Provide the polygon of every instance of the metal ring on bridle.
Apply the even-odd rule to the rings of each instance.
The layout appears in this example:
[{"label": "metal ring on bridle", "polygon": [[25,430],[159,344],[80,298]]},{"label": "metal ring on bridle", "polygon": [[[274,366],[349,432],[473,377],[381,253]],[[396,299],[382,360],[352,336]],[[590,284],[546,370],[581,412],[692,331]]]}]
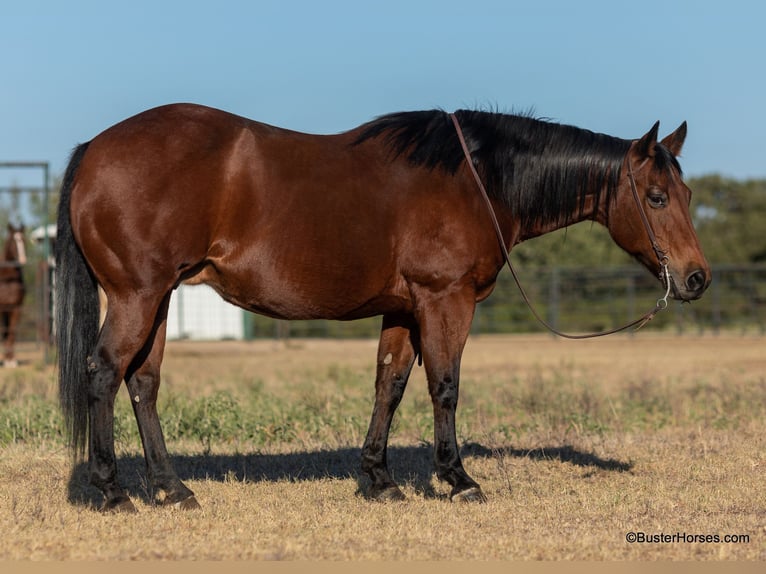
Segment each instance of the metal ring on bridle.
[{"label": "metal ring on bridle", "polygon": [[669,259],[666,255],[660,259],[661,268],[660,277],[664,276],[664,280],[666,285],[666,291],[663,297],[657,300],[656,307],[660,310],[665,310],[668,306],[668,299],[671,289],[671,277],[668,269]]}]

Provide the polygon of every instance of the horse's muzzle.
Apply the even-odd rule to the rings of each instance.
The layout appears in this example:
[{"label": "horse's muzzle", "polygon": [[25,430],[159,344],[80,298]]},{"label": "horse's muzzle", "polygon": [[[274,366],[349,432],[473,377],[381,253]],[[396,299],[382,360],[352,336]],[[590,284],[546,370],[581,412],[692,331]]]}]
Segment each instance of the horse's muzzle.
[{"label": "horse's muzzle", "polygon": [[680,283],[673,279],[672,297],[677,300],[688,301],[699,299],[710,284],[712,277],[710,273],[703,269],[696,269],[688,274],[683,282]]}]

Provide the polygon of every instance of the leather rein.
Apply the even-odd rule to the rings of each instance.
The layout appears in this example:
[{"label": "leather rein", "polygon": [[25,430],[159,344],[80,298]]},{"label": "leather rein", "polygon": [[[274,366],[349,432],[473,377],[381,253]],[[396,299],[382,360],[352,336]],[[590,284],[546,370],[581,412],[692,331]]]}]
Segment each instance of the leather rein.
[{"label": "leather rein", "polygon": [[555,328],[542,318],[534,307],[521,284],[520,280],[514,267],[494,210],[491,203],[486,190],[474,165],[460,125],[456,116],[450,112],[449,116],[453,123],[468,165],[485,202],[499,242],[504,258],[524,301],[534,316],[540,323],[554,334],[569,339],[586,339],[599,337],[616,333],[635,326],[637,330],[641,328],[659,312],[668,306],[668,298],[671,288],[671,280],[668,268],[669,258],[664,250],[660,248],[638,194],[630,159],[627,160],[628,174],[631,190],[644,226],[647,232],[652,246],[661,268],[659,275],[666,285],[666,291],[663,297],[657,300],[655,307],[637,319],[619,327],[595,333],[574,335],[565,333]]}]

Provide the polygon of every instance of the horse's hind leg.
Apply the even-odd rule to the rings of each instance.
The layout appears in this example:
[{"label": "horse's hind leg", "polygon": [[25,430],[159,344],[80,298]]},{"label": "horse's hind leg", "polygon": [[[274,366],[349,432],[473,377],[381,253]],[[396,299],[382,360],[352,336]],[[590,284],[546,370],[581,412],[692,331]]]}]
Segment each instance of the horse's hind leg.
[{"label": "horse's hind leg", "polygon": [[154,321],[160,302],[155,298],[134,296],[125,298],[110,297],[109,309],[92,355],[88,359],[89,385],[88,389],[90,482],[101,490],[106,498],[102,509],[135,512],[135,507],[118,482],[114,441],[114,399],[130,365],[145,345],[154,328]]},{"label": "horse's hind leg", "polygon": [[375,404],[369,429],[362,451],[362,468],[373,481],[368,496],[380,500],[402,500],[404,496],[391,477],[387,465],[387,444],[390,427],[394,413],[402,398],[416,354],[417,328],[412,316],[384,316],[378,351]]},{"label": "horse's hind leg", "polygon": [[168,293],[161,306],[156,319],[156,330],[144,350],[130,367],[127,377],[127,385],[142,441],[147,465],[147,472],[150,484],[154,492],[164,491],[165,495],[163,503],[185,509],[199,508],[193,492],[182,483],[171,464],[165,443],[156,407],[157,396],[160,384],[160,368],[163,357],[165,344],[168,306],[170,298]]}]

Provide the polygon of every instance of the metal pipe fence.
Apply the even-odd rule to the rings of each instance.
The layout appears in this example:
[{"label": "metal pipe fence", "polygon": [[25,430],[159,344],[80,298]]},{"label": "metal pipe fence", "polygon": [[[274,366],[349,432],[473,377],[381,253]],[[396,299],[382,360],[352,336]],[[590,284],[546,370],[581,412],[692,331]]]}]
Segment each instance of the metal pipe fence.
[{"label": "metal pipe fence", "polygon": [[[664,291],[659,282],[637,265],[596,270],[590,269],[559,267],[522,271],[522,281],[538,310],[556,329],[575,332],[594,332],[616,327],[633,319],[652,308]],[[658,314],[646,328],[683,333],[718,333],[724,330],[763,335],[766,331],[766,264],[713,266],[713,281],[702,299],[688,303],[671,301],[668,309]],[[517,288],[509,274],[502,274],[492,296],[478,306],[473,326],[473,333],[542,332],[546,331],[534,318],[519,297]]]},{"label": "metal pipe fence", "polygon": [[[559,267],[520,269],[519,273],[525,289],[537,310],[552,326],[569,333],[598,332],[621,325],[647,312],[664,293],[661,283],[638,265],[600,269]],[[713,280],[708,290],[701,299],[690,303],[671,301],[667,309],[661,312],[645,327],[645,331],[689,335],[728,333],[766,335],[766,264],[745,265],[713,265]],[[498,279],[497,286],[489,298],[477,306],[471,332],[475,334],[530,333],[546,333],[546,329],[538,323],[522,300],[510,273],[503,272]],[[243,312],[245,338],[377,338],[380,328],[380,317],[350,322],[326,321],[281,321]],[[45,269],[26,265],[25,270],[27,293],[18,337],[20,341],[36,341],[44,344],[49,341],[50,313],[40,313],[40,303],[50,301],[43,292]]]}]

